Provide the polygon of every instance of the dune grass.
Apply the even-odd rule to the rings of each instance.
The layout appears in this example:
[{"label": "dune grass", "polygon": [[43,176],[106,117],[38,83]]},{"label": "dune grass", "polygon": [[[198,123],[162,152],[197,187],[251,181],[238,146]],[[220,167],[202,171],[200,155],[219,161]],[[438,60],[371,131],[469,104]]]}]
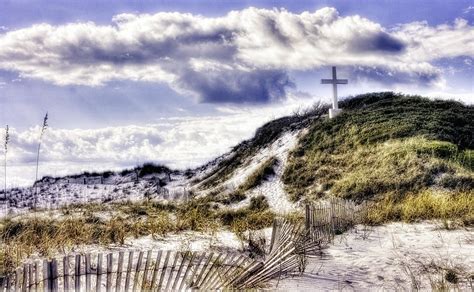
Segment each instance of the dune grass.
[{"label": "dune grass", "polygon": [[239,190],[243,192],[254,188],[260,185],[264,181],[270,177],[275,174],[274,168],[279,164],[277,157],[271,157],[263,162],[252,174],[248,176],[245,182],[240,186],[239,185]]},{"label": "dune grass", "polygon": [[459,226],[470,226],[474,225],[474,194],[470,192],[451,193],[439,190],[424,190],[417,193],[411,193],[402,199],[397,201],[394,197],[388,196],[380,201],[370,205],[365,223],[372,225],[380,224],[391,221],[395,221],[414,222],[422,220],[431,220],[436,219],[442,221],[445,228],[451,228]]},{"label": "dune grass", "polygon": [[292,200],[297,201],[304,197],[322,197],[329,190],[333,195],[358,201],[370,199],[380,199],[390,195],[401,198],[410,192],[415,193],[429,187],[441,187],[460,192],[474,189],[473,155],[474,127],[474,107],[451,101],[434,101],[414,96],[406,96],[387,93],[365,95],[343,102],[345,112],[336,118],[314,123],[308,134],[302,138],[297,148],[292,152],[283,176],[283,180]]},{"label": "dune grass", "polygon": [[124,244],[126,239],[150,235],[155,238],[174,232],[186,231],[211,232],[224,228],[241,232],[243,228],[252,229],[257,229],[270,226],[274,217],[273,213],[268,210],[268,205],[264,199],[253,199],[249,207],[232,211],[219,210],[214,203],[208,199],[196,199],[182,204],[165,204],[147,201],[104,204],[84,204],[71,206],[62,209],[62,216],[58,218],[43,216],[9,219],[0,220],[0,257],[2,261],[0,267],[0,275],[5,271],[10,271],[30,255],[50,256],[58,252],[66,252],[75,246],[97,244],[97,245]]},{"label": "dune grass", "polygon": [[315,120],[319,120],[327,111],[327,106],[317,103],[310,108],[301,112],[297,112],[290,116],[279,118],[269,122],[257,129],[253,138],[244,141],[235,146],[232,150],[233,154],[222,160],[218,163],[218,166],[203,179],[202,187],[207,188],[215,186],[229,178],[239,166],[243,165],[246,161],[261,149],[276,141],[284,132],[294,130],[301,129],[306,127]]}]

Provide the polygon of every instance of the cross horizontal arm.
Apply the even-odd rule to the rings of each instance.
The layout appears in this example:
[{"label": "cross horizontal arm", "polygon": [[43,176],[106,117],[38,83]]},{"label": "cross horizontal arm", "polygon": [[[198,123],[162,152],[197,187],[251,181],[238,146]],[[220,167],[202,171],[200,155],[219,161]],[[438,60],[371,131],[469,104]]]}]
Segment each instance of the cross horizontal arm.
[{"label": "cross horizontal arm", "polygon": [[333,79],[322,79],[321,82],[321,84],[334,84]]},{"label": "cross horizontal arm", "polygon": [[322,79],[321,82],[321,84],[348,84],[348,80],[346,79],[339,79],[335,80],[331,79]]}]

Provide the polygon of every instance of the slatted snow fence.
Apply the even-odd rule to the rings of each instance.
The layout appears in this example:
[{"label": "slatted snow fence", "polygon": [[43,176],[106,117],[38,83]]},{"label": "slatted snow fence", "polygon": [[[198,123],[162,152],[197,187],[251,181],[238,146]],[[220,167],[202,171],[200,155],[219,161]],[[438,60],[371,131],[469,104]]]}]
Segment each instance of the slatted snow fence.
[{"label": "slatted snow fence", "polygon": [[273,224],[272,234],[268,252],[263,260],[251,259],[245,255],[229,252],[203,252],[151,250],[147,251],[121,251],[117,253],[97,254],[81,254],[65,256],[61,259],[46,259],[25,264],[1,280],[0,291],[108,291],[145,291],[224,290],[257,289],[264,287],[270,280],[303,272],[307,255],[319,251],[333,239],[335,235],[346,231],[359,221],[366,210],[352,202],[336,199],[332,199],[328,201],[305,205],[305,222],[296,222],[285,219],[276,219]]}]

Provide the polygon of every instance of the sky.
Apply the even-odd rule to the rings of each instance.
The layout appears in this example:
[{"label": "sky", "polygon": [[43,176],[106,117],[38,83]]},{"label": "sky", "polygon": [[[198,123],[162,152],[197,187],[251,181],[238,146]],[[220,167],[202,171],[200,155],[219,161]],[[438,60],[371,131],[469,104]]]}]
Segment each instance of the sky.
[{"label": "sky", "polygon": [[342,98],[360,93],[386,90],[473,103],[474,5],[471,1],[452,0],[436,1],[393,0],[355,1],[179,1],[14,1],[0,0],[0,125],[9,125],[11,138],[7,158],[9,186],[29,185],[34,179],[34,165],[41,123],[47,111],[49,115],[49,126],[42,145],[40,175],[63,175],[88,170],[120,169],[150,161],[178,168],[194,167],[224,153],[241,140],[251,137],[257,127],[274,118],[292,113],[318,101],[329,102],[332,92],[330,86],[320,84],[320,78],[330,78],[331,66],[337,66],[339,78],[349,78],[349,84],[339,86],[339,94]]}]

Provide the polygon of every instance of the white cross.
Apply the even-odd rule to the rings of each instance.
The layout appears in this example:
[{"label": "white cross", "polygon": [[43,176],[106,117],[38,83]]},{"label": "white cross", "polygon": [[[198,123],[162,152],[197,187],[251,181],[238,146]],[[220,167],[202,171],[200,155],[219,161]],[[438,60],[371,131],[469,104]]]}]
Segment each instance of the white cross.
[{"label": "white cross", "polygon": [[[337,79],[336,71],[336,67],[334,65],[332,68],[332,79],[321,79],[321,84],[332,84],[333,86],[333,106],[332,108],[334,113],[337,114],[338,110],[339,110],[338,106],[337,93],[337,84],[348,84],[348,80],[346,79]],[[331,116],[331,110],[330,112],[330,118]]]}]

